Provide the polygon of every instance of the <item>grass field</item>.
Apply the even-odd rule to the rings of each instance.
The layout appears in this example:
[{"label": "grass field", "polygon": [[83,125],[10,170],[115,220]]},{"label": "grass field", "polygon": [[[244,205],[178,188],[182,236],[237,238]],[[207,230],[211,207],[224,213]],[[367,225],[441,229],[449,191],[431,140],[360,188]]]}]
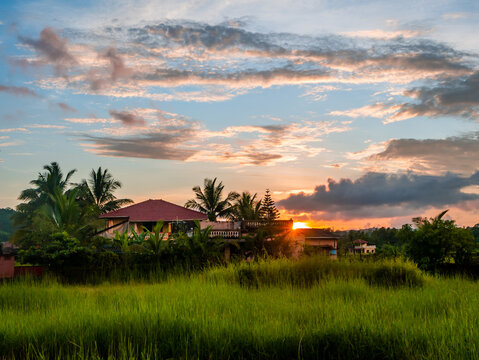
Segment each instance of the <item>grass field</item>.
[{"label": "grass field", "polygon": [[297,358],[390,359],[479,359],[479,284],[468,280],[431,278],[420,273],[410,264],[329,262],[319,259],[308,259],[300,262],[281,260],[251,265],[245,264],[209,270],[203,273],[189,276],[172,276],[161,282],[149,281],[80,286],[62,285],[51,279],[37,282],[27,280],[0,285],[0,353],[3,358],[33,359],[102,358],[213,358],[217,359],[240,358],[292,359]]}]

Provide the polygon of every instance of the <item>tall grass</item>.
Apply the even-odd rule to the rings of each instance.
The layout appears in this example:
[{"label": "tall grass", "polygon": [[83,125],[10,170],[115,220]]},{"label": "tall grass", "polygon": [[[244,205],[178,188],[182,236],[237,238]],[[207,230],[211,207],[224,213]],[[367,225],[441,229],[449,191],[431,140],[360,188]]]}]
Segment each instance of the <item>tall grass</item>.
[{"label": "tall grass", "polygon": [[[21,359],[118,358],[213,358],[217,359],[240,358],[290,359],[295,358],[388,359],[479,359],[479,284],[461,279],[426,278],[420,273],[416,274],[420,282],[401,281],[389,284],[370,280],[386,276],[379,269],[399,269],[415,271],[411,264],[328,262],[313,258],[297,262],[279,260],[255,264],[241,264],[225,268],[216,268],[197,275],[168,277],[163,282],[137,281],[89,286],[65,286],[53,280],[13,282],[0,286],[0,357]],[[256,276],[253,286],[240,280],[245,268]]]}]

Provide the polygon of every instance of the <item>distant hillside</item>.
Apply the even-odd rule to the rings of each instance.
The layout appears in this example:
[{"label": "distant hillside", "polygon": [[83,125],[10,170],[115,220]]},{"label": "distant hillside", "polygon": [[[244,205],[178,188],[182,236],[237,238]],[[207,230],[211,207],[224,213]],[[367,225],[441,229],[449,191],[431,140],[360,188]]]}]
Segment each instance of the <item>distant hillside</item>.
[{"label": "distant hillside", "polygon": [[3,208],[1,209],[0,210],[0,242],[3,242],[8,241],[9,238],[14,231],[14,227],[11,220],[11,217],[15,212],[16,211],[10,208]]}]

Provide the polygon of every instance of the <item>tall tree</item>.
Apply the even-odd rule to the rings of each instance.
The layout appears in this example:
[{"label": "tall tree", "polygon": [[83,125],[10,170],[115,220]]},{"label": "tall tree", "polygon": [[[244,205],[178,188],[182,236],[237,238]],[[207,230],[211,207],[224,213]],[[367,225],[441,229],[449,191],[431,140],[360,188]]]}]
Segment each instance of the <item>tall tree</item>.
[{"label": "tall tree", "polygon": [[117,199],[114,193],[117,190],[122,186],[121,182],[113,178],[112,174],[106,169],[103,170],[100,166],[96,171],[93,168],[90,173],[90,178],[87,180],[84,179],[79,185],[80,193],[80,197],[88,203],[92,205],[96,208],[97,212],[101,214],[118,209],[123,206],[132,203],[133,201],[129,199]]},{"label": "tall tree", "polygon": [[38,178],[29,182],[33,187],[22,191],[18,199],[22,201],[16,208],[16,212],[12,217],[16,230],[12,237],[12,241],[18,241],[27,234],[33,232],[33,223],[36,212],[45,205],[53,205],[52,195],[54,198],[56,189],[64,193],[70,184],[70,180],[76,170],[69,171],[65,176],[57,162],[53,162],[43,167],[45,171],[38,174]]},{"label": "tall tree", "polygon": [[234,204],[234,207],[231,218],[236,221],[247,220],[257,220],[261,219],[262,213],[262,200],[256,200],[257,194],[252,195],[248,192],[243,192]]},{"label": "tall tree", "polygon": [[204,181],[204,186],[202,190],[200,186],[196,186],[192,189],[195,194],[195,199],[191,199],[186,202],[185,207],[195,209],[208,215],[208,219],[211,221],[215,221],[219,218],[225,218],[231,216],[234,209],[232,202],[238,198],[239,194],[235,192],[230,192],[223,200],[223,195],[224,185],[220,182],[216,184],[218,178],[210,179],[206,178]]},{"label": "tall tree", "polygon": [[271,196],[270,191],[271,190],[267,189],[264,197],[262,201],[262,207],[261,211],[262,217],[266,220],[271,221],[275,220],[279,218],[279,213]]}]

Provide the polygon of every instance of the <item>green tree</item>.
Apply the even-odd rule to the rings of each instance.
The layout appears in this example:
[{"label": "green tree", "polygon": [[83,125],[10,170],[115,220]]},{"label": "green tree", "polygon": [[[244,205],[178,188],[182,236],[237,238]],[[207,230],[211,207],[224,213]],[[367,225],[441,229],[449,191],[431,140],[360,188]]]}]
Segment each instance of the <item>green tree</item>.
[{"label": "green tree", "polygon": [[414,218],[413,221],[417,229],[410,238],[407,251],[410,257],[422,268],[435,271],[439,265],[450,261],[452,258],[458,265],[465,265],[470,259],[474,246],[474,238],[470,230],[457,227],[454,220],[444,220],[443,217],[447,212],[447,210],[442,212],[437,216],[433,218]]},{"label": "green tree", "polygon": [[269,221],[273,221],[279,218],[279,213],[271,196],[270,191],[271,190],[267,189],[264,197],[262,201],[262,207],[261,212],[262,218]]},{"label": "green tree", "polygon": [[70,179],[77,170],[71,170],[65,176],[57,162],[53,162],[43,167],[45,171],[38,174],[38,178],[29,182],[33,187],[23,190],[18,199],[22,201],[16,208],[16,212],[12,217],[16,230],[12,237],[12,241],[19,243],[26,237],[31,237],[36,229],[33,228],[34,219],[37,215],[37,211],[47,204],[53,205],[52,195],[54,198],[56,189],[64,193],[70,184]]},{"label": "green tree", "polygon": [[202,190],[200,186],[196,186],[192,189],[195,194],[195,199],[191,199],[186,202],[185,207],[198,210],[199,211],[205,213],[210,221],[215,221],[219,218],[223,218],[230,217],[234,209],[232,202],[240,196],[235,192],[230,192],[223,200],[223,195],[224,185],[220,182],[216,184],[218,178],[210,179],[206,178],[204,181],[204,186]]},{"label": "green tree", "polygon": [[128,199],[117,199],[114,193],[117,190],[122,186],[121,182],[113,178],[112,174],[106,169],[103,170],[100,166],[96,171],[93,168],[90,173],[90,178],[87,180],[84,179],[78,186],[80,190],[80,197],[88,204],[92,204],[98,213],[101,214],[118,209],[123,206],[132,203],[132,200]]},{"label": "green tree", "polygon": [[8,208],[2,208],[4,209],[0,209],[0,243],[3,242],[8,241],[10,237],[13,233],[14,232],[14,228],[12,220],[12,216],[15,214],[15,210]]},{"label": "green tree", "polygon": [[243,192],[234,204],[234,208],[232,212],[231,218],[236,221],[247,220],[260,220],[262,215],[262,203],[261,199],[256,201],[257,194],[252,195],[248,192]]}]

